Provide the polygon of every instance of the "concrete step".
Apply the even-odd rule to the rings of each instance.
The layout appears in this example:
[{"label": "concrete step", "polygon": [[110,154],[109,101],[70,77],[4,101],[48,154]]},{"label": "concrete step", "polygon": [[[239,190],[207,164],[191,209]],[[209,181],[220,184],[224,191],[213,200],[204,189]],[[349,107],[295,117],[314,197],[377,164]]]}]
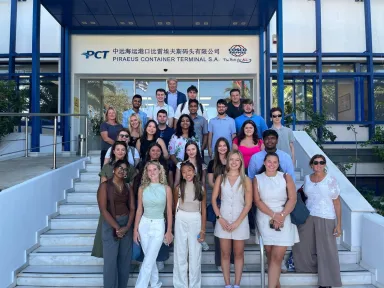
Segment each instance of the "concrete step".
[{"label": "concrete step", "polygon": [[[24,269],[17,277],[17,285],[32,286],[71,287],[103,287],[102,265],[84,266],[78,266],[74,265],[68,266],[35,266],[31,265]],[[371,285],[371,273],[362,268],[356,264],[345,264],[341,266],[341,274],[344,287],[347,285]],[[309,284],[315,286],[317,283],[317,274],[286,273],[281,275],[280,281],[282,285],[293,287],[308,287]],[[222,272],[218,271],[215,265],[202,265],[202,286],[207,287],[224,286],[224,280],[222,276]],[[255,287],[254,285],[260,283],[260,265],[245,265],[242,280],[242,287],[249,286]],[[173,265],[165,265],[165,269],[160,274],[160,278],[164,286],[172,286]],[[136,281],[139,269],[139,265],[135,265],[128,283],[128,287],[133,287]],[[232,280],[234,276],[232,272],[231,276]]]},{"label": "concrete step", "polygon": [[99,185],[99,180],[95,181],[87,181],[75,182],[75,184],[74,188],[76,192],[94,192],[96,193],[98,189]]},{"label": "concrete step", "polygon": [[86,167],[86,171],[92,173],[99,173],[101,169],[101,168],[100,164],[97,164],[87,163]]},{"label": "concrete step", "polygon": [[84,172],[80,174],[80,179],[82,182],[89,181],[94,181],[99,184],[100,178],[98,174],[100,172],[100,168],[99,171],[92,171],[92,172],[87,170],[87,172]]},{"label": "concrete step", "polygon": [[[375,288],[375,286],[371,285],[367,284],[369,285],[345,285],[342,287],[357,288]],[[25,286],[23,285],[19,286],[19,285],[15,287],[22,288],[43,288],[41,287],[48,288],[52,288],[55,286]],[[318,286],[316,285],[307,285],[303,286],[298,286],[301,288],[318,288]],[[262,287],[258,285],[254,286],[256,285],[249,286],[241,285],[242,288],[260,288]],[[206,287],[215,288],[221,288],[224,286],[214,286],[202,285],[201,288],[208,288]],[[88,288],[102,288],[104,287],[98,286],[83,286],[81,287]],[[162,288],[173,288],[173,286],[164,286],[163,284]],[[283,285],[282,288],[287,288],[293,286],[289,286]],[[68,287],[60,287],[63,288],[70,288]],[[135,287],[133,286],[126,286],[129,287]]]},{"label": "concrete step", "polygon": [[94,192],[69,192],[67,195],[67,202],[71,202],[76,203],[80,202],[85,203],[93,204],[97,204],[97,193],[96,191]]},{"label": "concrete step", "polygon": [[[34,250],[30,255],[29,261],[30,265],[53,265],[57,266],[64,265],[98,265],[103,263],[103,259],[99,259],[91,256],[93,242],[93,238],[90,246],[42,246]],[[245,259],[244,257],[245,264],[260,264],[260,248],[253,243],[245,245]],[[357,264],[359,261],[359,253],[344,250],[340,250],[339,253],[340,264]],[[211,243],[209,251],[203,251],[202,256],[202,264],[214,264],[214,245]],[[170,256],[166,263],[167,264],[173,264],[173,247],[170,247]],[[287,251],[286,255],[287,257],[291,251]]]},{"label": "concrete step", "polygon": [[89,215],[90,214],[95,215],[99,214],[99,209],[97,204],[92,204],[79,202],[79,203],[68,202],[68,203],[59,206],[59,214],[63,215],[76,214],[85,214]]}]

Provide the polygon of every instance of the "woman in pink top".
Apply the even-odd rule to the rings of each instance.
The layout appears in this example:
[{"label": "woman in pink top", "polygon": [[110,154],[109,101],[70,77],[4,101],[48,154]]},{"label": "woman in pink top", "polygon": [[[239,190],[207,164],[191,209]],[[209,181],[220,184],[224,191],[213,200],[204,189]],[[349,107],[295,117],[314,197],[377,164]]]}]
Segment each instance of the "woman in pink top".
[{"label": "woman in pink top", "polygon": [[262,140],[258,138],[257,126],[252,120],[248,120],[243,123],[238,136],[233,141],[233,149],[237,149],[243,154],[245,168],[247,172],[247,170],[251,157],[262,150],[264,150],[264,145]]}]

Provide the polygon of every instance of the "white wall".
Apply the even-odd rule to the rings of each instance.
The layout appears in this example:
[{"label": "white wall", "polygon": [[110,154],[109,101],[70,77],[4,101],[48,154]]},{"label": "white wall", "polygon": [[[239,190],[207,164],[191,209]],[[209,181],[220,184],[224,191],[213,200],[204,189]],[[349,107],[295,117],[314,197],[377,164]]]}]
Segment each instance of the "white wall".
[{"label": "white wall", "polygon": [[362,265],[370,269],[373,274],[373,278],[374,282],[372,283],[378,287],[384,287],[384,244],[383,246],[384,238],[384,217],[381,216],[375,213],[376,214],[368,214],[363,217],[362,240]]},{"label": "white wall", "polygon": [[323,52],[363,52],[366,50],[365,39],[365,31],[364,2],[357,2],[349,0],[321,0],[322,14],[322,34]]},{"label": "white wall", "polygon": [[[8,287],[14,280],[14,271],[18,269],[27,262],[26,251],[37,243],[37,232],[48,226],[48,216],[57,212],[57,202],[63,200],[65,196],[65,190],[73,187],[73,183],[72,179],[78,178],[80,169],[85,169],[86,157],[70,164],[39,176],[5,190],[0,193],[0,225],[1,229],[0,246],[0,287]],[[11,216],[17,213],[17,216]]]},{"label": "white wall", "polygon": [[[315,1],[289,0],[285,0],[283,3],[283,31],[284,41],[283,45],[284,53],[299,52],[306,52],[311,53],[316,50],[316,37],[315,14]],[[271,36],[276,33],[276,12],[271,20],[270,25]],[[270,39],[272,53],[276,53],[277,45],[272,43],[272,39]]]},{"label": "white wall", "polygon": [[[25,2],[18,2],[17,32],[16,39],[17,39],[16,52],[19,53],[32,53],[32,21],[33,17],[32,12],[32,1],[27,1]],[[42,5],[41,8],[41,36],[40,45],[41,53],[60,53],[61,34],[61,30],[60,26],[57,22],[47,11]]]},{"label": "white wall", "polygon": [[9,5],[10,0],[0,0],[0,50],[0,54],[8,54],[9,52],[9,48],[10,28],[10,3]]},{"label": "white wall", "polygon": [[384,53],[384,27],[383,23],[384,7],[384,1],[380,0],[371,0],[371,12],[372,30],[373,52],[376,53]]}]

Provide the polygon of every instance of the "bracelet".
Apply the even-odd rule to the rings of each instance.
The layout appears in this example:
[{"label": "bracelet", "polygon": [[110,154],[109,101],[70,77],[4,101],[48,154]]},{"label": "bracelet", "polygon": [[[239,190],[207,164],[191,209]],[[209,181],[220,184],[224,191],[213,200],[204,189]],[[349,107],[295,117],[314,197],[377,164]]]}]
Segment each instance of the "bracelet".
[{"label": "bracelet", "polygon": [[203,230],[202,230],[199,232],[205,234],[207,233]]}]

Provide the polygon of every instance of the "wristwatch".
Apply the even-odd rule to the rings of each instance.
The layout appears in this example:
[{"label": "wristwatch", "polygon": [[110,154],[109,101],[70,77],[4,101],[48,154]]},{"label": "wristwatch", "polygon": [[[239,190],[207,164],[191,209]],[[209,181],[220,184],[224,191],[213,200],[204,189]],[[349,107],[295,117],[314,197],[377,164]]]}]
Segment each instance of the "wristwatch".
[{"label": "wristwatch", "polygon": [[218,215],[217,214],[216,219],[218,219],[222,216]]}]

